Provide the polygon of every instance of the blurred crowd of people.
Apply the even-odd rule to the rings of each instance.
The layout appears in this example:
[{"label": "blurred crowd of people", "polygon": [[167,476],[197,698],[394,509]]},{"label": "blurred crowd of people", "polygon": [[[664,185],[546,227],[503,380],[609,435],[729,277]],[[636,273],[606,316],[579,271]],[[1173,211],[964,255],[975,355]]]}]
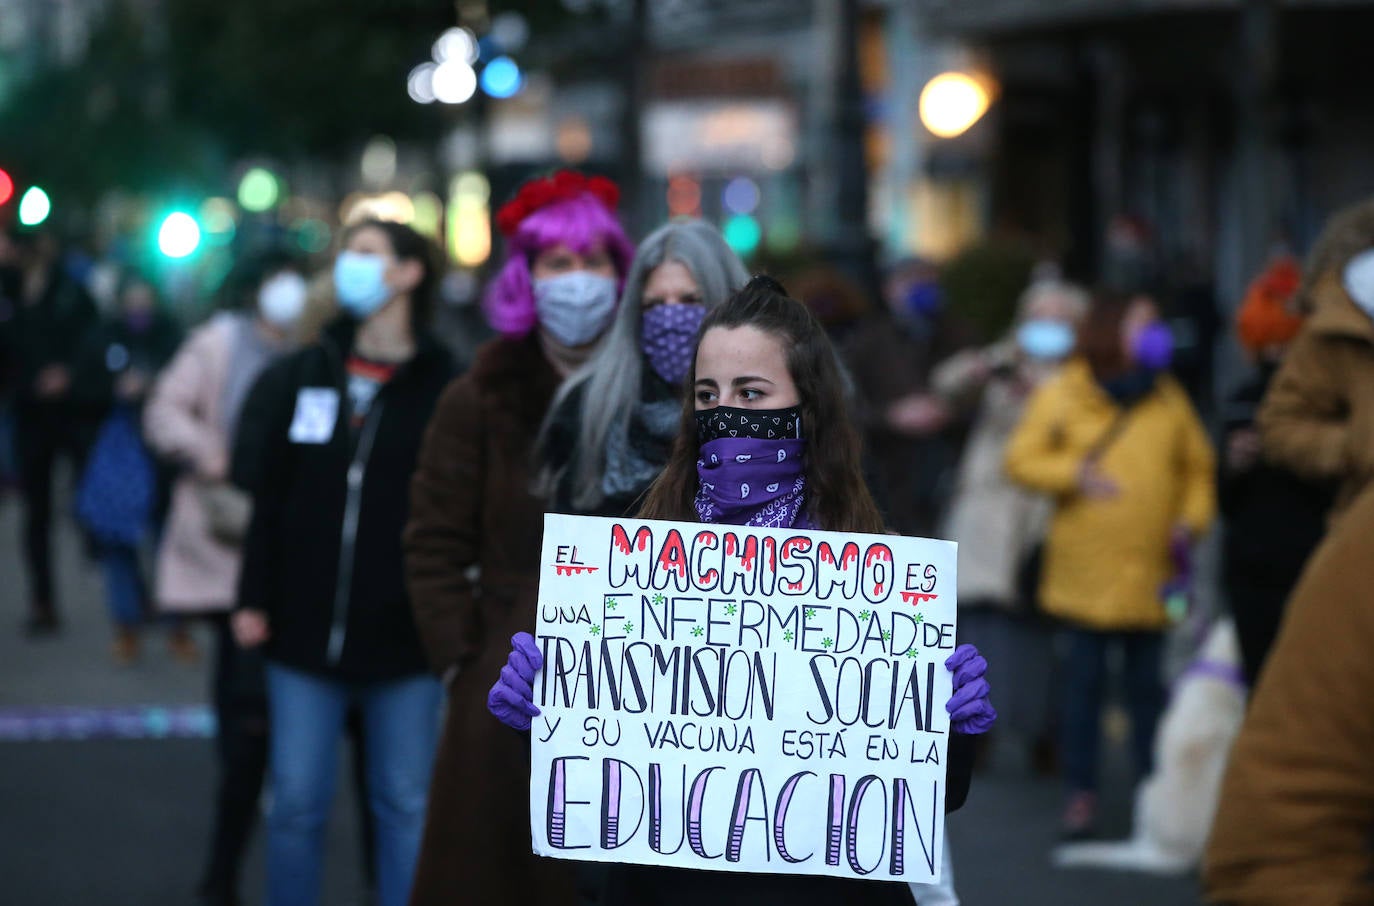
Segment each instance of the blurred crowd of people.
[{"label": "blurred crowd of people", "polygon": [[[150,277],[126,267],[103,315],[47,233],[0,234],[0,358],[5,406],[0,467],[23,500],[30,634],[60,633],[65,602],[53,574],[54,475],[64,459],[76,475],[73,512],[104,579],[116,663],[135,664],[148,627],[162,627],[178,660],[198,660],[189,620],[214,627],[212,682],[221,772],[201,893],[207,903],[239,903],[239,873],[266,784],[268,904],[317,902],[340,737],[350,739],[368,879],[380,904],[574,902],[589,884],[623,902],[676,902],[661,881],[595,879],[530,855],[524,740],[492,719],[518,724],[521,699],[498,696],[493,679],[519,686],[510,637],[533,626],[542,513],[620,515],[671,497],[673,451],[685,448],[683,398],[698,391],[698,335],[746,285],[749,272],[711,224],[673,219],[634,245],[617,218],[614,185],[567,171],[528,183],[498,217],[506,254],[483,303],[496,335],[463,370],[431,327],[442,268],[430,242],[407,226],[371,219],[349,225],[324,272],[277,248],[243,255],[220,291],[220,311],[199,326],[178,323]],[[1063,783],[1062,834],[1072,840],[1096,834],[1104,706],[1120,686],[1138,780],[1160,769],[1157,730],[1168,703],[1163,653],[1170,630],[1233,619],[1238,647],[1193,665],[1215,680],[1258,691],[1226,781],[1196,791],[1222,810],[1207,862],[1207,887],[1223,902],[1327,902],[1302,872],[1338,874],[1352,890],[1369,859],[1339,827],[1369,829],[1373,623],[1359,607],[1374,455],[1374,214],[1367,205],[1335,219],[1305,268],[1278,254],[1240,303],[1234,332],[1253,369],[1204,426],[1211,402],[1174,376],[1176,345],[1162,292],[1127,274],[1111,290],[1080,287],[1047,263],[1031,269],[993,330],[952,303],[935,263],[905,259],[886,268],[877,305],[841,275],[813,270],[786,282],[832,336],[848,411],[863,439],[863,462],[847,463],[847,434],[814,427],[809,455],[873,491],[881,527],[959,542],[959,638],[982,649],[987,676],[1000,718],[967,763],[1010,752]],[[866,525],[864,512],[823,509],[845,483],[833,477],[806,505],[783,490],[765,511],[826,526]],[[1219,575],[1230,613],[1198,614],[1199,546],[1223,519]],[[956,729],[968,742],[992,725],[991,707],[978,719],[956,711]],[[786,296],[780,286],[748,284],[761,310]],[[694,501],[700,519],[732,521],[708,496]],[[803,411],[826,393],[796,376]],[[1324,535],[1329,537],[1291,604],[1289,595]]]}]

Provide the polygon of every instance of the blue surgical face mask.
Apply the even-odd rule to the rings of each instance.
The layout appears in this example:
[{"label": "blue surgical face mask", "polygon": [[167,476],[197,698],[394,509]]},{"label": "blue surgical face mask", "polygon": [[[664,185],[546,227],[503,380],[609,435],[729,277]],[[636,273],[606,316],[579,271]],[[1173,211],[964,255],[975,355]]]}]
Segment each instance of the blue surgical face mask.
[{"label": "blue surgical face mask", "polygon": [[384,279],[387,260],[381,255],[344,251],[337,256],[334,267],[334,281],[338,300],[342,308],[360,320],[365,319],[377,311],[387,302],[391,293]]},{"label": "blue surgical face mask", "polygon": [[1061,321],[1050,319],[1033,319],[1025,322],[1017,329],[1016,338],[1019,346],[1024,353],[1032,359],[1044,361],[1058,361],[1067,357],[1072,350],[1075,342],[1074,332],[1070,326]]}]

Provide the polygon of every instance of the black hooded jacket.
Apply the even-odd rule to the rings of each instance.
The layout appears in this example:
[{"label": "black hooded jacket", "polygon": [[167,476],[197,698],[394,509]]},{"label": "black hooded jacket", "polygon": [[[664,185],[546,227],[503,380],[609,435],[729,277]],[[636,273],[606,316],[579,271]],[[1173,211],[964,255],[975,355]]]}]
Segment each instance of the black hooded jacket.
[{"label": "black hooded jacket", "polygon": [[234,444],[233,479],[254,495],[254,514],[246,541],[237,606],[265,611],[270,619],[267,658],[292,667],[347,680],[379,681],[428,672],[428,667],[413,620],[405,582],[401,537],[409,516],[409,486],[424,431],[441,393],[455,374],[451,356],[429,336],[419,338],[416,354],[382,388],[357,429],[350,418],[346,363],[357,325],[347,318],[332,325],[322,340],[269,366],[248,394]]}]

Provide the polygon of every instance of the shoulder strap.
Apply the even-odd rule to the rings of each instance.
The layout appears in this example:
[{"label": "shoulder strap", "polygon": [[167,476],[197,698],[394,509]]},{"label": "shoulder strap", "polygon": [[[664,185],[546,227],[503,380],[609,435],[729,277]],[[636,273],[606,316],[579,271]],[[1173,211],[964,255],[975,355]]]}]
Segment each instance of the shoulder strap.
[{"label": "shoulder strap", "polygon": [[1089,461],[1100,459],[1123,434],[1134,406],[1124,408],[1117,414],[1112,422],[1099,438],[1089,449],[1086,457]]}]

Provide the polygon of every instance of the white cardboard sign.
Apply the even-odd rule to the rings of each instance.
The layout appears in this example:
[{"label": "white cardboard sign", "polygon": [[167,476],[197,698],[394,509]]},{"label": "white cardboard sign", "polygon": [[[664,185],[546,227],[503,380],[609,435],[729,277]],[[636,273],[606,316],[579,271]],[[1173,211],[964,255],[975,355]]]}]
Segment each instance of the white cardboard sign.
[{"label": "white cardboard sign", "polygon": [[530,806],[534,852],[549,857],[731,871],[823,875],[917,882],[938,881],[942,852],[950,674],[942,663],[955,646],[956,544],[892,536],[554,515],[545,518],[536,639],[545,661],[535,680]]}]

